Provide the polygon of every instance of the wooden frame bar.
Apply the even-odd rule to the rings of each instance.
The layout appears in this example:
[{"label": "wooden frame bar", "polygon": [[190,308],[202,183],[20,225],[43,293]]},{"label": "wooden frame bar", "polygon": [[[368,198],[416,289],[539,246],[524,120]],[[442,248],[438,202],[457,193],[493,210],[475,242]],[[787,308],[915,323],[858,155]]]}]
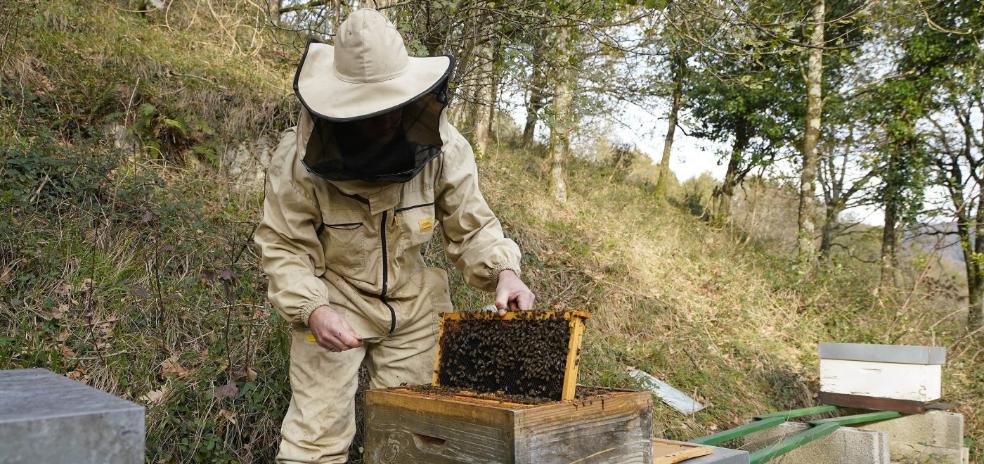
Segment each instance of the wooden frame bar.
[{"label": "wooden frame bar", "polygon": [[896,411],[905,414],[919,414],[925,412],[928,404],[934,404],[919,401],[872,397],[868,396],[844,394],[825,392],[820,392],[818,399],[821,403],[850,408],[875,410],[890,411]]},{"label": "wooden frame bar", "polygon": [[661,439],[653,439],[653,460],[652,464],[674,464],[690,460],[690,459],[709,455],[714,453],[714,449],[708,446],[696,445],[692,443]]},{"label": "wooden frame bar", "polygon": [[563,390],[562,391],[562,400],[569,400],[575,398],[576,388],[579,369],[579,358],[585,325],[584,320],[591,316],[584,312],[565,312],[564,316],[569,322],[570,333],[567,359],[565,367]]},{"label": "wooden frame bar", "polygon": [[495,312],[472,313],[450,312],[440,314],[437,343],[437,353],[435,357],[432,379],[432,386],[440,386],[440,365],[442,353],[440,341],[444,334],[446,322],[461,320],[466,318],[473,319],[501,320],[505,321],[530,319],[537,320],[561,318],[568,321],[569,327],[569,338],[561,400],[564,401],[574,399],[576,395],[577,378],[579,370],[579,355],[585,329],[585,320],[591,317],[589,312],[578,310],[572,311],[540,311],[531,313],[523,311],[509,311],[501,317]]}]

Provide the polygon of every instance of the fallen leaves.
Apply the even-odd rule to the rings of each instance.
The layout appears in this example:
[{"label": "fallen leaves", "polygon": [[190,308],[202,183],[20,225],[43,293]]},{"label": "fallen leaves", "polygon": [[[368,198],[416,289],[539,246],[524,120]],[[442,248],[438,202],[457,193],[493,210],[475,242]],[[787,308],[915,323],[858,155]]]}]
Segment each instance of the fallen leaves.
[{"label": "fallen leaves", "polygon": [[66,303],[60,303],[55,307],[51,309],[50,314],[51,318],[57,320],[62,319],[69,310],[70,306]]},{"label": "fallen leaves", "polygon": [[189,373],[187,369],[180,365],[176,357],[172,356],[164,361],[161,366],[161,373],[166,377],[170,375],[176,376],[180,378],[186,377]]},{"label": "fallen leaves", "polygon": [[81,366],[77,366],[74,370],[70,371],[65,374],[67,378],[77,381],[81,382],[85,382],[90,379],[85,368]]},{"label": "fallen leaves", "polygon": [[237,424],[236,416],[236,412],[230,411],[226,409],[220,409],[219,414],[219,415],[227,420],[233,424]]},{"label": "fallen leaves", "polygon": [[77,355],[74,350],[67,346],[63,344],[59,344],[60,351],[63,357],[67,359],[74,359]]},{"label": "fallen leaves", "polygon": [[165,385],[159,389],[150,391],[140,397],[139,400],[147,404],[162,404],[170,390],[168,386]]}]

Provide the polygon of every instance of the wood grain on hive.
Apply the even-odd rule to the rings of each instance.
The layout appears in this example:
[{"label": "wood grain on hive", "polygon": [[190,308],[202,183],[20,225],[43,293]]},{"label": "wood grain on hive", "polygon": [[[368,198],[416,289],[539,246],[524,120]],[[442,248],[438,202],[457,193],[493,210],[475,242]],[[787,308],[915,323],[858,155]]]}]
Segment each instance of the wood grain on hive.
[{"label": "wood grain on hive", "polygon": [[653,463],[651,397],[650,393],[592,388],[589,395],[582,394],[575,400],[525,404],[455,394],[398,387],[384,390],[371,390],[366,393],[366,442],[364,459],[367,464],[426,463],[469,463],[544,464],[577,462],[586,464]]},{"label": "wood grain on hive", "polygon": [[509,311],[503,317],[493,312],[457,312],[441,314],[438,342],[432,385],[484,392],[496,392],[555,400],[574,399],[577,381],[580,349],[586,321],[591,315],[583,311]]},{"label": "wood grain on hive", "polygon": [[653,439],[653,464],[674,464],[687,461],[693,458],[709,455],[713,453],[713,448],[706,446],[697,445],[690,443],[661,439]]},{"label": "wood grain on hive", "polygon": [[819,347],[820,363],[820,401],[826,404],[855,408],[896,411],[911,414],[924,412],[929,403],[939,400],[942,395],[942,369],[946,359],[946,351],[944,347],[842,343],[821,343]]}]

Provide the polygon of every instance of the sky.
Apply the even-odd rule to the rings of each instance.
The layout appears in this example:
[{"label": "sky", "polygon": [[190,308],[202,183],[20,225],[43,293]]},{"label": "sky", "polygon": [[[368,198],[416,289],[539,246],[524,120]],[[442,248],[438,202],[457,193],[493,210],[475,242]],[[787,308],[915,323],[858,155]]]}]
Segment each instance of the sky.
[{"label": "sky", "polygon": [[[652,109],[647,109],[627,103],[622,104],[606,118],[612,121],[610,134],[611,141],[630,144],[649,156],[655,164],[660,162],[667,127],[668,99],[653,101]],[[708,173],[717,180],[722,180],[726,170],[726,160],[721,159],[730,153],[730,144],[711,141],[687,135],[691,130],[686,117],[681,117],[682,121],[675,134],[670,161],[670,168],[680,182]],[[858,82],[870,82],[881,78],[891,71],[891,55],[882,44],[869,44],[864,47],[860,61],[866,64],[859,72]],[[868,206],[848,208],[840,217],[847,222],[859,222],[872,226],[882,226],[884,222],[884,212],[879,206]],[[525,120],[524,96],[518,88],[503,96],[503,102],[515,121],[521,128]],[[799,159],[788,161],[779,161],[765,172],[764,176],[797,179],[800,170]],[[949,199],[943,187],[935,186],[927,189],[925,193],[925,209],[930,210],[948,204]],[[863,177],[862,167],[856,167],[848,171],[848,179]],[[948,215],[923,218],[927,222],[949,221]],[[537,129],[538,138],[545,136],[549,131],[541,122]],[[984,115],[975,111],[971,118],[977,126]],[[844,88],[842,92],[850,92],[851,88]],[[945,123],[948,117],[942,114],[942,119]],[[821,193],[818,184],[816,193]]]},{"label": "sky", "polygon": [[[654,163],[660,162],[667,126],[668,102],[658,102],[652,112],[635,105],[626,104],[610,119],[619,121],[613,127],[612,140],[634,145],[652,159]],[[691,131],[685,121],[681,121],[680,126],[675,133],[671,154],[670,167],[680,182],[708,173],[715,179],[722,180],[727,166],[720,156],[730,152],[729,144],[710,141],[687,135]],[[883,225],[883,212],[877,207],[861,207],[847,209],[844,214],[845,220],[858,221],[868,225],[879,226]],[[526,116],[521,95],[502,95],[506,99],[504,103],[513,119],[521,128]],[[774,168],[788,177],[797,171],[798,166],[779,166]],[[537,126],[537,137],[548,135],[548,130],[542,123]]]},{"label": "sky", "polygon": [[[723,180],[727,167],[720,155],[730,153],[730,147],[726,144],[686,135],[690,130],[685,123],[681,123],[674,135],[674,140],[671,153],[670,168],[681,182],[708,172],[714,179]],[[668,125],[666,114],[668,105],[660,104],[657,110],[663,113],[659,115],[653,115],[638,107],[624,107],[624,124],[616,130],[616,137],[634,144],[658,163],[662,153],[664,139]],[[877,207],[856,207],[845,210],[844,217],[852,221],[859,221],[865,224],[879,226],[883,224],[883,212]],[[799,166],[793,166],[780,164],[773,169],[786,176],[792,176],[798,172]]]},{"label": "sky", "polygon": [[[675,132],[670,161],[670,168],[681,182],[708,172],[717,180],[723,179],[727,166],[720,159],[720,153],[729,149],[726,145],[686,135],[690,131],[685,124],[681,124],[684,130],[679,129]],[[622,120],[623,124],[616,126],[615,137],[625,142],[634,144],[642,151],[651,157],[656,164],[662,155],[664,140],[668,125],[668,105],[662,104],[655,109],[660,114],[652,114],[638,106],[630,105],[623,108]]]},{"label": "sky", "polygon": [[[620,108],[616,117],[620,123],[613,124],[614,132],[612,136],[613,141],[634,145],[653,159],[654,163],[658,163],[661,156],[664,139],[668,125],[667,116],[667,105],[660,103],[655,109],[653,114],[638,106],[626,104]],[[727,145],[689,136],[683,132],[690,132],[686,125],[681,124],[685,129],[676,131],[672,148],[670,168],[681,182],[708,172],[717,180],[723,179],[727,167],[719,161],[719,152],[728,150]],[[518,126],[523,127],[526,117],[522,94],[504,93],[502,103]],[[537,128],[537,138],[544,137],[550,132],[541,121]]]}]

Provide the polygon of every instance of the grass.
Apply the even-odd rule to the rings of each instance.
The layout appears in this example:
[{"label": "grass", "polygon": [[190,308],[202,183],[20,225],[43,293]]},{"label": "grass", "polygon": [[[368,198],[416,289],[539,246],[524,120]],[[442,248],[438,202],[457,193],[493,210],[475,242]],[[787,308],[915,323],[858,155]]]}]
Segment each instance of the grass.
[{"label": "grass", "polygon": [[[261,24],[238,19],[218,28],[216,19],[246,18],[235,4],[187,2],[166,19],[160,12],[141,16],[110,2],[56,2],[19,2],[0,15],[21,33],[0,50],[0,184],[0,363],[0,368],[44,367],[148,406],[148,462],[270,462],[277,446],[279,422],[288,403],[286,330],[265,301],[265,284],[248,238],[259,215],[262,192],[231,180],[223,163],[225,148],[287,127],[297,107],[288,94],[294,39],[260,31]],[[966,417],[972,443],[984,441],[984,346],[945,315],[960,304],[930,281],[907,279],[897,293],[873,295],[876,267],[841,257],[808,278],[796,271],[790,255],[773,243],[736,229],[716,227],[692,215],[699,192],[679,191],[685,206],[655,202],[647,186],[617,180],[608,165],[575,159],[568,164],[569,202],[560,206],[546,192],[546,161],[540,151],[529,152],[510,145],[511,135],[502,130],[503,145],[493,147],[480,163],[483,192],[524,252],[524,277],[538,295],[540,308],[592,310],[581,369],[583,384],[634,388],[624,369],[633,365],[665,380],[709,406],[696,416],[683,416],[658,402],[654,408],[655,435],[685,440],[738,424],[760,412],[811,405],[818,386],[816,344],[823,340],[946,345],[950,359],[945,370],[946,395]],[[459,272],[451,272],[454,307],[471,309],[491,302],[490,296],[466,287]],[[424,249],[429,263],[451,269],[436,240]],[[127,127],[123,141],[114,127]]]}]

